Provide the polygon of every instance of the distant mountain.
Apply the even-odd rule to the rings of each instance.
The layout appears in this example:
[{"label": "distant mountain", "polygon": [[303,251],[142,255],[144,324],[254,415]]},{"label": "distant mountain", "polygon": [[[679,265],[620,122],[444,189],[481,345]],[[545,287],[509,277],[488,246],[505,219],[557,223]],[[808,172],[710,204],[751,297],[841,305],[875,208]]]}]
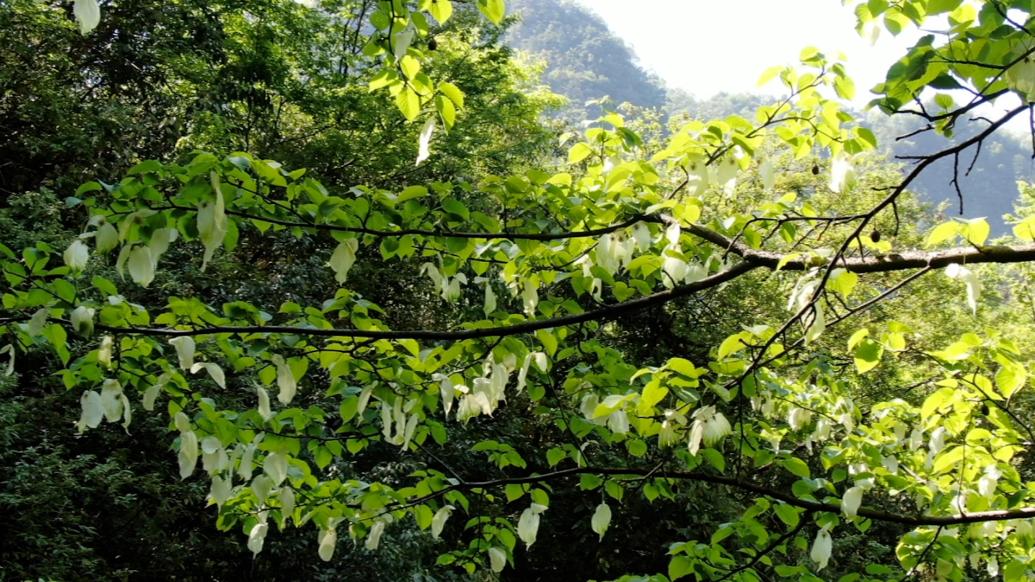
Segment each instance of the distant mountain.
[{"label": "distant mountain", "polygon": [[[609,96],[614,104],[628,102],[641,107],[655,108],[670,116],[681,115],[705,119],[737,114],[751,118],[755,108],[770,99],[764,96],[740,94],[720,94],[707,99],[697,99],[683,90],[667,88],[663,81],[643,68],[627,44],[611,32],[603,20],[587,9],[569,0],[511,0],[510,5],[521,18],[508,33],[508,44],[546,61],[543,80],[555,92],[569,98],[569,104],[558,114],[561,118],[574,122],[597,117],[600,110],[586,105],[587,101]],[[972,170],[967,174],[974,151],[968,151],[959,160],[959,186],[964,196],[963,217],[987,217],[996,235],[1008,231],[1001,216],[1011,211],[1018,194],[1016,180],[1035,181],[1035,167],[1029,142],[1009,135],[998,135],[986,141]],[[929,132],[898,139],[922,127],[916,119],[903,116],[892,118],[871,114],[866,123],[874,130],[890,157],[932,153],[947,146],[944,139]],[[946,159],[932,165],[915,181],[913,190],[933,204],[947,203],[946,216],[959,216],[959,202],[953,184],[953,159]],[[977,127],[959,127],[956,139],[973,134]]]},{"label": "distant mountain", "polygon": [[[987,217],[995,235],[1004,234],[1009,231],[1002,219],[1003,214],[1011,212],[1018,195],[1017,180],[1035,181],[1035,169],[1030,142],[1009,134],[998,134],[986,140],[980,149],[970,148],[961,154],[957,161],[950,157],[934,163],[919,176],[913,189],[928,201],[946,204],[945,216]],[[878,136],[879,142],[895,156],[909,156],[930,154],[973,135],[985,126],[983,122],[961,121],[952,140],[948,144],[944,138],[929,131],[910,135],[924,127],[918,118],[903,116],[892,117],[871,113],[867,122]],[[958,175],[959,192],[962,196],[962,216],[959,196],[952,182],[954,175]],[[908,169],[909,160],[902,160]]]},{"label": "distant mountain", "polygon": [[512,0],[508,4],[522,19],[508,32],[508,43],[513,47],[527,52],[547,61],[542,80],[555,92],[569,98],[569,105],[561,113],[562,117],[576,121],[597,116],[595,111],[587,111],[585,102],[609,96],[615,105],[627,102],[643,107],[663,109],[666,105],[667,91],[662,81],[639,66],[631,49],[619,38],[612,33],[602,19],[584,8],[568,0]]}]

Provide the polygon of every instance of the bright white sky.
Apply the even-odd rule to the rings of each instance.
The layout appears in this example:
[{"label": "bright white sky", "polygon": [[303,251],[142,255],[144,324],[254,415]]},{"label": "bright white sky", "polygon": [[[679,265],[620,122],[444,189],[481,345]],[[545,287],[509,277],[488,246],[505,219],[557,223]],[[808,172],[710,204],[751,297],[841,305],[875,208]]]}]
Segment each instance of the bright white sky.
[{"label": "bright white sky", "polygon": [[756,82],[763,71],[773,65],[798,64],[798,56],[802,48],[813,45],[831,57],[843,52],[848,57],[846,65],[857,86],[856,104],[863,105],[870,99],[869,88],[883,80],[885,71],[916,38],[915,32],[896,39],[885,33],[873,47],[854,31],[855,15],[837,0],[635,0],[575,0],[602,17],[612,31],[632,47],[644,68],[655,72],[671,86],[682,89],[699,98],[707,98],[719,92],[755,92],[780,93],[778,81],[767,88],[758,88]]},{"label": "bright white sky", "polygon": [[[610,29],[633,49],[642,67],[656,73],[671,87],[682,89],[702,100],[721,92],[783,95],[783,86],[777,80],[759,88],[756,83],[762,72],[773,65],[798,65],[801,49],[813,45],[829,57],[846,56],[846,67],[856,86],[855,106],[861,109],[874,97],[868,90],[883,81],[887,70],[923,33],[910,29],[896,38],[883,29],[875,45],[855,33],[855,14],[838,0],[574,0],[603,18]],[[1017,106],[1019,101],[1012,93],[976,111],[982,115],[991,116]],[[1021,136],[1029,133],[1028,119],[1014,119],[1005,129]]]}]

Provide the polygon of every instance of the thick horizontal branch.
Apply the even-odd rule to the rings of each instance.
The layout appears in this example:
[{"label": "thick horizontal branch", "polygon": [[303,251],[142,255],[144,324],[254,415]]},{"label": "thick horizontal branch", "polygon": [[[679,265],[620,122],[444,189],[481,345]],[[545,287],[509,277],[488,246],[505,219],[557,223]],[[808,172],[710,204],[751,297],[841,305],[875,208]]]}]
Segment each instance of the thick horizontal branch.
[{"label": "thick horizontal branch", "polygon": [[[951,264],[1006,263],[1014,263],[1035,261],[1035,244],[1012,246],[961,247],[931,252],[911,251],[871,257],[853,258],[844,258],[837,261],[834,267],[841,267],[856,273],[869,273],[888,272],[924,268],[944,268]],[[774,270],[785,255],[762,251],[747,250],[736,252],[748,261]],[[799,271],[818,266],[827,266],[825,262],[817,264],[811,261],[794,259],[779,267],[783,270]]]},{"label": "thick horizontal branch", "polygon": [[[505,478],[476,482],[462,482],[454,484],[416,500],[413,504],[433,499],[454,490],[466,490],[504,486],[511,484],[527,484],[545,482],[585,474],[603,476],[645,478],[663,478],[723,485],[761,495],[811,511],[842,512],[839,504],[799,498],[789,493],[736,478],[699,472],[658,471],[653,468],[578,467],[542,474]],[[1035,507],[1006,511],[989,511],[969,513],[960,515],[906,515],[862,507],[857,512],[858,516],[889,523],[895,523],[913,527],[922,526],[945,526],[1006,520],[1035,518]]]},{"label": "thick horizontal branch", "polygon": [[212,335],[229,333],[236,334],[263,334],[278,333],[325,337],[344,337],[368,339],[407,339],[441,341],[453,341],[519,335],[546,329],[595,321],[604,321],[653,306],[660,305],[730,281],[758,267],[752,263],[742,262],[726,270],[696,282],[635,299],[579,313],[509,325],[449,331],[421,330],[371,330],[285,326],[215,326],[190,329],[123,327],[96,325],[95,329],[113,333],[171,337]]},{"label": "thick horizontal branch", "polygon": [[[313,337],[344,337],[366,339],[452,341],[520,335],[542,330],[594,321],[604,321],[651,307],[658,306],[728,282],[758,268],[776,269],[784,255],[754,250],[728,242],[733,252],[745,259],[728,269],[701,280],[646,296],[578,313],[509,325],[453,330],[367,330],[344,328],[324,328],[278,325],[236,326],[214,326],[183,329],[150,327],[124,327],[99,324],[94,328],[107,333],[162,337],[203,336],[221,334],[295,334]],[[861,273],[889,272],[913,269],[942,268],[950,264],[1011,263],[1035,261],[1035,244],[1014,246],[964,247],[932,252],[911,251],[876,257],[842,259],[837,265],[851,271]],[[786,271],[802,271],[826,264],[792,259],[780,268]],[[0,325],[27,321],[27,317],[0,318]],[[726,237],[695,226],[717,243]],[[52,319],[52,321],[71,325],[67,320]]]},{"label": "thick horizontal branch", "polygon": [[[528,240],[546,242],[550,241],[603,236],[632,226],[640,222],[655,223],[663,222],[659,216],[649,215],[637,215],[621,222],[593,229],[557,232],[482,232],[421,229],[399,229],[395,230],[377,229],[361,226],[347,226],[324,223],[314,223],[294,221],[262,216],[227,209],[226,214],[264,223],[294,228],[301,228],[320,231],[353,233],[381,238],[409,236],[421,236],[425,237],[488,240]],[[194,211],[192,207],[174,206],[172,208]]]}]

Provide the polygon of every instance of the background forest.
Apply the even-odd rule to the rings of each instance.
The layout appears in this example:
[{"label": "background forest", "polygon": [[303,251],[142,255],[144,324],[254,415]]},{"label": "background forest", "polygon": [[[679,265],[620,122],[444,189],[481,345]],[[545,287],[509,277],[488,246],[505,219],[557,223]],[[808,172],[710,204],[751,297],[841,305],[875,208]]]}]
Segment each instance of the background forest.
[{"label": "background forest", "polygon": [[[619,111],[647,154],[662,152],[678,121],[744,114],[766,103],[756,95],[722,95],[705,100],[667,89],[597,17],[563,0],[511,0],[503,27],[487,26],[474,8],[459,2],[451,19],[420,45],[435,56],[430,68],[463,89],[465,105],[452,130],[434,134],[432,155],[418,166],[420,124],[407,123],[390,99],[367,88],[379,71],[364,51],[376,0],[324,0],[317,11],[290,0],[124,0],[104,4],[103,18],[91,35],[80,34],[69,4],[25,0],[0,0],[0,242],[16,251],[43,242],[61,250],[88,225],[82,183],[113,184],[143,160],[186,164],[198,151],[241,152],[307,171],[335,195],[352,195],[357,184],[396,192],[412,184],[463,183],[468,208],[490,212],[473,184],[565,163],[571,143],[602,115]],[[165,416],[141,413],[126,430],[115,423],[77,434],[80,392],[66,388],[54,353],[36,348],[18,358],[14,375],[0,378],[0,580],[163,579],[461,580],[473,575],[439,558],[449,547],[408,520],[388,525],[379,550],[342,540],[329,563],[317,558],[312,529],[271,530],[264,550],[255,556],[243,535],[218,530],[206,479],[180,479]],[[578,490],[556,489],[534,547],[513,550],[511,567],[498,574],[480,570],[475,579],[540,580],[606,579],[670,571],[669,543],[720,529],[741,514],[747,495],[716,496],[714,485],[702,482],[673,486],[660,479],[625,488],[585,475]],[[944,277],[923,279],[906,299],[897,296],[860,316],[857,325],[910,331],[918,346],[894,351],[867,340],[888,357],[868,378],[859,405],[893,399],[922,403],[941,367],[926,353],[976,327],[996,329],[1030,352],[1035,313],[1029,266],[976,268],[985,282],[979,309],[970,310],[958,285]],[[171,246],[150,287],[120,287],[127,303],[148,304],[166,296],[191,297],[207,305],[319,305],[339,288],[320,251],[329,239],[286,229],[261,233],[241,229],[233,253],[218,253],[202,271],[195,248]],[[599,441],[573,439],[565,422],[543,404],[516,399],[491,417],[437,424],[455,446],[447,456],[417,446],[410,455],[373,438],[346,460],[314,457],[321,468],[397,485],[425,465],[442,466],[477,481],[494,479],[502,470],[469,449],[490,438],[510,444],[536,470],[546,470],[545,451],[555,449],[604,464],[616,454]],[[706,362],[716,346],[751,322],[744,314],[777,320],[786,315],[787,289],[778,279],[758,276],[673,303],[623,315],[575,346],[602,362],[608,350],[658,367],[673,357]],[[930,132],[895,140],[922,127],[914,120],[871,116],[866,121],[886,149],[860,155],[855,170],[865,188],[848,203],[825,186],[829,160],[821,155],[799,159],[773,149],[782,169],[779,187],[822,213],[866,209],[902,174],[893,157],[945,148],[944,139]],[[438,288],[383,259],[384,248],[364,247],[349,275],[350,290],[380,307],[392,329],[439,329],[482,309],[481,291],[465,291],[460,301],[442,305]],[[994,237],[1010,232],[1003,215],[1029,216],[1035,208],[1035,190],[1015,182],[1032,178],[1030,145],[998,133],[987,140],[970,174],[960,180],[966,217],[987,216]],[[899,221],[881,214],[868,236],[877,245],[883,232],[904,245],[922,245],[925,231],[959,210],[948,159],[920,177],[896,208]],[[840,532],[826,576],[833,580],[857,571],[884,580],[899,567],[896,548],[909,526],[881,524]],[[763,202],[756,174],[741,181],[735,195],[702,194],[717,212],[735,212]],[[799,363],[826,375],[853,370],[859,359],[842,353]],[[590,526],[596,508],[609,498],[622,506],[603,538]],[[822,339],[843,352],[852,330],[836,328]],[[335,395],[310,394],[306,405],[337,410]],[[476,545],[461,519],[453,519],[445,532]],[[551,399],[567,389],[560,374],[542,389]],[[1030,454],[1017,463],[1022,481],[1034,478]],[[102,264],[95,275],[120,281],[114,264]],[[1017,416],[1031,415],[1030,395],[1016,400]],[[959,127],[951,145],[975,135],[976,127]],[[253,393],[226,396],[250,408]],[[792,251],[795,233],[788,233],[779,248]],[[759,478],[782,484],[780,474],[763,472]],[[892,287],[892,279],[880,278],[873,288]]]}]

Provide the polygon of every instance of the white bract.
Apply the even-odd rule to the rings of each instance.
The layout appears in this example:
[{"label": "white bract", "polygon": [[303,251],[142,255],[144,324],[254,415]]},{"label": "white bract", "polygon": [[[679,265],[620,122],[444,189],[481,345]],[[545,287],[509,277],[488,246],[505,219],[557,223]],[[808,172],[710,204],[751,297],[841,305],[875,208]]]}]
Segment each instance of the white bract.
[{"label": "white bract", "polygon": [[7,377],[13,375],[15,366],[15,350],[11,344],[8,344],[0,348],[0,355],[8,354],[8,364],[4,373]]},{"label": "white bract", "polygon": [[100,21],[100,9],[97,0],[75,0],[73,7],[73,13],[80,27],[81,34],[87,34],[97,27]]},{"label": "white bract", "polygon": [[95,250],[99,253],[105,253],[113,249],[118,245],[119,239],[118,232],[113,225],[105,221],[99,226],[95,232]]},{"label": "white bract", "polygon": [[688,449],[692,455],[696,455],[703,440],[705,445],[710,446],[718,442],[732,431],[731,425],[721,412],[717,412],[715,406],[705,406],[695,411],[693,415],[694,421],[691,429]]},{"label": "white bract", "polygon": [[547,509],[545,506],[533,502],[530,507],[524,510],[519,518],[518,526],[517,530],[518,536],[528,547],[535,543],[540,522],[540,514]]},{"label": "white bract", "polygon": [[100,393],[101,403],[105,418],[110,422],[114,422],[123,416],[123,407],[122,398],[123,390],[121,385],[117,380],[111,379],[107,379],[102,383],[102,388]]},{"label": "white bract", "polygon": [[788,423],[793,430],[799,430],[806,426],[810,423],[812,414],[811,412],[805,409],[797,407],[793,407],[788,414]]},{"label": "white bract", "polygon": [[193,472],[196,465],[198,454],[198,442],[197,435],[192,431],[181,432],[180,443],[180,447],[178,455],[178,460],[181,479],[189,477]]},{"label": "white bract", "polygon": [[365,541],[365,548],[372,551],[378,549],[380,540],[386,525],[385,521],[378,520],[374,523],[369,532]]},{"label": "white bract", "polygon": [[854,188],[857,183],[857,179],[855,171],[848,157],[843,154],[838,154],[831,160],[830,169],[830,177],[829,186],[830,190],[836,193],[841,193],[847,190]]},{"label": "white bract", "polygon": [[290,404],[297,391],[297,382],[290,367],[280,354],[274,354],[271,359],[277,369],[276,379],[279,390],[277,399],[280,403],[286,405]]},{"label": "white bract", "polygon": [[91,308],[80,305],[73,310],[70,316],[70,320],[73,328],[78,334],[87,337],[93,335],[95,310]]},{"label": "white bract", "polygon": [[967,304],[973,313],[976,313],[977,301],[981,291],[981,283],[976,273],[960,264],[953,263],[946,267],[945,273],[949,278],[961,280],[965,283],[966,287]]},{"label": "white bract", "polygon": [[155,262],[153,259],[151,249],[146,246],[134,246],[130,252],[128,257],[127,266],[132,280],[143,287],[147,287],[153,279],[155,271]]},{"label": "white bract", "polygon": [[861,504],[864,489],[860,486],[853,486],[845,491],[842,499],[841,508],[844,514],[849,517],[855,517]]},{"label": "white bract", "polygon": [[31,336],[36,337],[42,335],[49,313],[47,308],[40,308],[31,316],[26,326],[26,330]]},{"label": "white bract", "polygon": [[230,479],[215,475],[212,479],[209,496],[212,501],[218,506],[222,506],[232,496],[232,483]]},{"label": "white bract", "polygon": [[192,365],[190,369],[191,373],[195,374],[204,369],[220,388],[226,388],[225,381],[225,375],[222,369],[217,364],[210,362],[199,362]]},{"label": "white bract", "polygon": [[431,138],[435,129],[435,117],[430,117],[425,123],[420,133],[418,143],[418,154],[415,165],[418,166],[430,156],[430,144]]},{"label": "white bract", "polygon": [[181,336],[169,340],[169,343],[175,348],[180,368],[184,370],[189,370],[194,364],[194,358],[196,346],[194,339],[188,336]]},{"label": "white bract", "polygon": [[148,248],[150,252],[152,261],[152,270],[157,270],[157,264],[161,257],[168,249],[171,243],[178,239],[179,233],[175,228],[162,228],[154,231],[152,234],[148,244]]},{"label": "white bract", "polygon": [[451,505],[446,505],[439,509],[434,515],[431,522],[431,532],[433,537],[437,539],[440,535],[446,522],[455,508]]},{"label": "white bract", "polygon": [[82,394],[80,400],[82,412],[80,419],[77,424],[78,431],[82,433],[88,428],[96,428],[100,423],[104,415],[104,411],[100,395],[97,391],[87,391]]},{"label": "white bract", "polygon": [[273,415],[269,396],[267,391],[262,386],[256,386],[256,390],[258,399],[258,404],[257,408],[260,415],[264,420],[269,420]]},{"label": "white bract", "polygon": [[817,570],[823,570],[827,565],[832,553],[832,539],[827,527],[824,527],[818,532],[811,549],[810,557],[817,565]]},{"label": "white bract", "polygon": [[320,529],[318,533],[318,554],[322,561],[330,561],[333,555],[336,546],[337,536],[336,528],[329,529]]},{"label": "white bract", "polygon": [[720,159],[711,166],[711,178],[713,182],[722,189],[724,194],[728,196],[733,194],[735,190],[737,177],[739,169],[737,161],[733,156],[726,155]]},{"label": "white bract", "polygon": [[768,191],[773,189],[775,185],[775,178],[776,176],[775,169],[771,161],[767,158],[759,165],[758,172],[759,177],[762,182],[764,189]]},{"label": "white bract", "polygon": [[247,545],[248,549],[254,554],[256,555],[262,551],[265,537],[268,531],[268,525],[264,522],[259,522],[252,527],[249,533]]},{"label": "white bract", "polygon": [[497,308],[497,298],[490,282],[486,281],[485,284],[485,291],[483,309],[484,314],[487,316],[491,315]]},{"label": "white bract", "polygon": [[490,567],[493,572],[499,573],[506,567],[506,555],[505,550],[497,546],[492,546],[488,551],[490,562]]},{"label": "white bract", "polygon": [[392,35],[392,45],[393,53],[396,59],[401,59],[406,55],[415,35],[416,30],[412,22],[402,30]]},{"label": "white bract", "polygon": [[171,379],[171,375],[169,372],[165,372],[160,375],[155,384],[146,389],[142,398],[143,408],[148,411],[153,411],[155,402],[161,391],[164,387]]},{"label": "white bract", "polygon": [[521,295],[525,314],[531,317],[535,315],[536,308],[539,300],[537,286],[534,282],[528,280],[523,287],[522,293]]},{"label": "white bract", "polygon": [[288,463],[286,455],[279,453],[269,453],[263,464],[263,471],[271,479],[273,486],[278,486],[287,478]]},{"label": "white bract", "polygon": [[599,539],[602,540],[609,526],[612,517],[612,513],[609,507],[606,503],[600,503],[597,507],[591,519],[591,527],[593,531],[599,535]]},{"label": "white bract", "polygon": [[65,265],[69,267],[73,272],[79,272],[86,268],[89,258],[89,250],[82,240],[76,238],[63,253],[63,258]]},{"label": "white bract", "polygon": [[982,477],[979,478],[977,487],[979,494],[986,498],[991,499],[995,493],[998,481],[1002,474],[996,465],[992,464],[985,467]]},{"label": "white bract", "polygon": [[346,239],[338,244],[332,254],[328,264],[335,273],[335,280],[340,284],[346,282],[348,273],[355,262],[359,244],[358,239]]},{"label": "white bract", "polygon": [[218,437],[210,435],[201,440],[200,446],[202,454],[203,468],[207,474],[211,476],[223,471],[229,464],[229,458]]},{"label": "white bract", "polygon": [[290,484],[287,484],[281,488],[277,498],[281,506],[280,510],[282,523],[282,527],[287,518],[293,514],[296,502],[294,489],[291,488]]},{"label": "white bract", "polygon": [[221,188],[219,175],[213,170],[210,175],[210,183],[214,195],[213,200],[202,205],[199,209],[197,215],[197,226],[199,235],[204,247],[202,272],[214,254],[215,250],[222,244],[228,228],[228,223],[225,212],[225,206]]},{"label": "white bract", "polygon": [[110,335],[105,335],[101,340],[97,352],[97,360],[99,364],[106,368],[110,368],[112,365],[112,360],[114,345],[114,338]]}]

